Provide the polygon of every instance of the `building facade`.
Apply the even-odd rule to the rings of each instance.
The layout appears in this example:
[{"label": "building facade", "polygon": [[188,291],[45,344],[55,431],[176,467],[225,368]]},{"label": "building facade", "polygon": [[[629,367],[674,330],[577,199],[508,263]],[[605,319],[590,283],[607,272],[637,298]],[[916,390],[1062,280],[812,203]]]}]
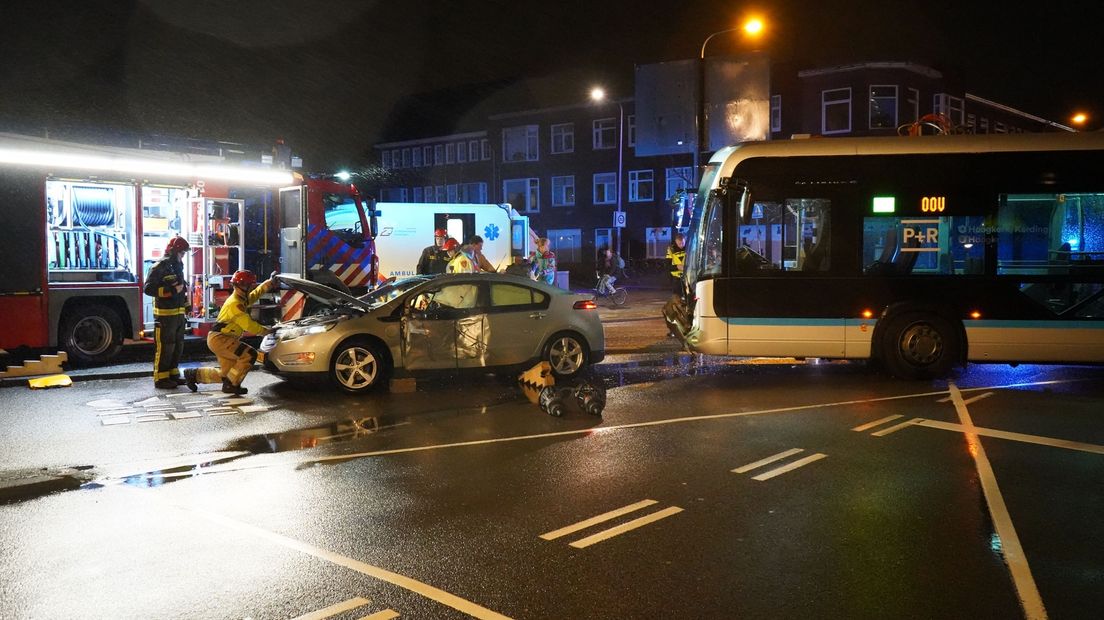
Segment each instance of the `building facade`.
[{"label": "building facade", "polygon": [[[529,215],[533,230],[550,239],[560,265],[588,281],[599,249],[617,247],[629,262],[662,262],[674,228],[684,226],[695,179],[691,151],[647,156],[637,153],[637,107],[635,98],[496,113],[486,118],[485,126],[477,131],[384,143],[373,146],[386,179],[374,190],[383,202],[510,203],[518,212]],[[772,139],[789,139],[794,136],[896,136],[909,125],[932,114],[942,114],[958,133],[999,133],[1071,130],[1061,125],[971,94],[937,70],[913,63],[876,62],[790,72],[774,66],[769,74],[769,125],[763,132]]]}]

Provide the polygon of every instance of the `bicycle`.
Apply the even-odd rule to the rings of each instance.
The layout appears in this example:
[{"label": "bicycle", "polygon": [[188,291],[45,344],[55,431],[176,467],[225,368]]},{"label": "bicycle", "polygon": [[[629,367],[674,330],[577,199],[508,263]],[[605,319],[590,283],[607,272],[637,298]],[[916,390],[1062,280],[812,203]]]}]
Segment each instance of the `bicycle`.
[{"label": "bicycle", "polygon": [[613,283],[608,282],[611,276],[607,275],[597,274],[598,279],[597,284],[594,290],[595,294],[594,300],[597,302],[603,298],[616,307],[624,306],[627,301],[628,292],[626,288],[616,286],[616,278],[613,278]]}]

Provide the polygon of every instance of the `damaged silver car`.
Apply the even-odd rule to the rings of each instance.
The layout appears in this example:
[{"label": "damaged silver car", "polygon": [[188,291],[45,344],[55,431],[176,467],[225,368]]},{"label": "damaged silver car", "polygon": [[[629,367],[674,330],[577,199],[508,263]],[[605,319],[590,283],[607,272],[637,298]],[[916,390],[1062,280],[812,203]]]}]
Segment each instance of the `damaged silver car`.
[{"label": "damaged silver car", "polygon": [[430,279],[414,277],[392,283],[389,295],[357,298],[318,283],[286,275],[277,276],[282,285],[302,291],[325,308],[312,316],[277,325],[261,344],[266,369],[287,378],[327,378],[338,388],[355,394],[371,391],[398,370],[406,372],[477,369],[511,371],[524,369],[538,361],[548,361],[557,377],[572,377],[604,357],[604,333],[592,296],[575,294],[543,283],[504,274],[447,274]]}]

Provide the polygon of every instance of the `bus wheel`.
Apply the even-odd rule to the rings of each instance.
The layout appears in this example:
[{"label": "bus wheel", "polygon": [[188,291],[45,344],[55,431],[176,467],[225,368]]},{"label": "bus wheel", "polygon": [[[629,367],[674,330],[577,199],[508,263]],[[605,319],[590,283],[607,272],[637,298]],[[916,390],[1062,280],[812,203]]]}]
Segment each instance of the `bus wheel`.
[{"label": "bus wheel", "polygon": [[96,304],[74,307],[62,324],[59,341],[75,362],[90,364],[103,363],[115,356],[122,348],[122,322],[117,312],[109,307]]},{"label": "bus wheel", "polygon": [[960,358],[957,332],[950,321],[938,315],[913,312],[906,312],[890,319],[882,338],[881,361],[892,376],[908,379],[923,379],[943,377],[949,373],[956,360]]}]

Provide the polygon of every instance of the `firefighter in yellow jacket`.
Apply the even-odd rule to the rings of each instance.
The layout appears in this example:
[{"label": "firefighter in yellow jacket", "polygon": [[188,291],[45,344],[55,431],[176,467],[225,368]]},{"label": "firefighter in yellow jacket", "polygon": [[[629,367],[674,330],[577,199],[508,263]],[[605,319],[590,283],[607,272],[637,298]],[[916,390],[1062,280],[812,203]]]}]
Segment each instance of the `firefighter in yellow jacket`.
[{"label": "firefighter in yellow jacket", "polygon": [[207,338],[208,347],[218,357],[220,368],[210,367],[187,369],[184,374],[187,387],[194,392],[198,383],[222,383],[224,393],[240,395],[249,392],[241,384],[258,357],[258,352],[240,339],[244,331],[259,335],[267,335],[270,330],[253,320],[249,313],[249,307],[267,292],[276,287],[276,281],[269,279],[257,287],[255,274],[246,270],[238,270],[232,277],[233,293],[223,304],[215,324]]}]

